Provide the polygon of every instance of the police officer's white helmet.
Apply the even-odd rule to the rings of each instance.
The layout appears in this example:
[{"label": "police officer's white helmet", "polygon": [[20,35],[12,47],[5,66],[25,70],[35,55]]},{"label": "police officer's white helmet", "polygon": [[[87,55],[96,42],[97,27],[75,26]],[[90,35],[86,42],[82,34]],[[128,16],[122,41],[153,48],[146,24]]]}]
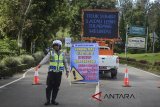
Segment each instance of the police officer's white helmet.
[{"label": "police officer's white helmet", "polygon": [[62,46],[62,42],[59,40],[57,40],[57,43],[61,46]]},{"label": "police officer's white helmet", "polygon": [[54,40],[52,44],[52,46],[57,45],[61,46],[60,47],[60,50],[62,46],[62,42],[59,40]]}]

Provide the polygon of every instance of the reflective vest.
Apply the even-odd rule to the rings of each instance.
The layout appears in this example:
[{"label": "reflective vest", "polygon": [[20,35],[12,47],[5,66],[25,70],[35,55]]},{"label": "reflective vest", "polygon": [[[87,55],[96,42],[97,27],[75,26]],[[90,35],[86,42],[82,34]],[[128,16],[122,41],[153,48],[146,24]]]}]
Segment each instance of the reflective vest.
[{"label": "reflective vest", "polygon": [[61,72],[64,71],[64,66],[63,62],[64,58],[64,55],[61,51],[59,55],[56,55],[58,54],[53,51],[50,51],[50,65],[49,63],[50,67],[49,65],[49,71],[57,72]]}]

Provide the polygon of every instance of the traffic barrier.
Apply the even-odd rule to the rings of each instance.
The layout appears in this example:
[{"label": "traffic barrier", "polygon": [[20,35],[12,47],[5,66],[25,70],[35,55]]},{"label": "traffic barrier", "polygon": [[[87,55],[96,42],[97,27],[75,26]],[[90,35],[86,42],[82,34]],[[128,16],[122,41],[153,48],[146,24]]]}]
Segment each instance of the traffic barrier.
[{"label": "traffic barrier", "polygon": [[40,80],[39,82],[39,78],[38,69],[35,69],[34,78],[32,86],[33,85],[41,85]]},{"label": "traffic barrier", "polygon": [[128,68],[125,69],[124,84],[123,87],[131,87],[131,85],[129,85],[129,79],[128,72]]}]

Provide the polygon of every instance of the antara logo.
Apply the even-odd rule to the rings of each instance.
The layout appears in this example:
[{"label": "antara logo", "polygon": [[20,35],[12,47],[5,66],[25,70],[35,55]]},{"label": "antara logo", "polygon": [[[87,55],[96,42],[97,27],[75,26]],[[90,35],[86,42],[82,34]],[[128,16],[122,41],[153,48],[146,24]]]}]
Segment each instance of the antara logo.
[{"label": "antara logo", "polygon": [[102,92],[98,92],[100,93],[97,93],[93,95],[92,94],[92,98],[96,99],[98,101],[102,101],[102,99],[104,100],[105,99],[135,99],[135,98],[134,94],[127,94],[129,93],[125,94],[127,93],[123,94],[118,94],[120,93],[112,94],[104,94],[104,96],[102,97]]},{"label": "antara logo", "polygon": [[116,93],[118,94],[105,94],[104,99],[106,98],[111,99],[135,99],[135,98],[134,94],[120,94]]}]

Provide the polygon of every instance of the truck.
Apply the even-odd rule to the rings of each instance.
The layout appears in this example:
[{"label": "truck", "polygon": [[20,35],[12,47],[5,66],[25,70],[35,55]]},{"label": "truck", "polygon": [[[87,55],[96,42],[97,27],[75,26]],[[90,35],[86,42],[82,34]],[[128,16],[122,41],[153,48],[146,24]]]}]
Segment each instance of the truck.
[{"label": "truck", "polygon": [[103,45],[99,45],[99,71],[101,75],[104,74],[109,73],[110,71],[111,77],[111,78],[115,78],[117,77],[117,73],[119,65],[119,57],[116,55],[114,55],[113,50],[111,47]]}]

